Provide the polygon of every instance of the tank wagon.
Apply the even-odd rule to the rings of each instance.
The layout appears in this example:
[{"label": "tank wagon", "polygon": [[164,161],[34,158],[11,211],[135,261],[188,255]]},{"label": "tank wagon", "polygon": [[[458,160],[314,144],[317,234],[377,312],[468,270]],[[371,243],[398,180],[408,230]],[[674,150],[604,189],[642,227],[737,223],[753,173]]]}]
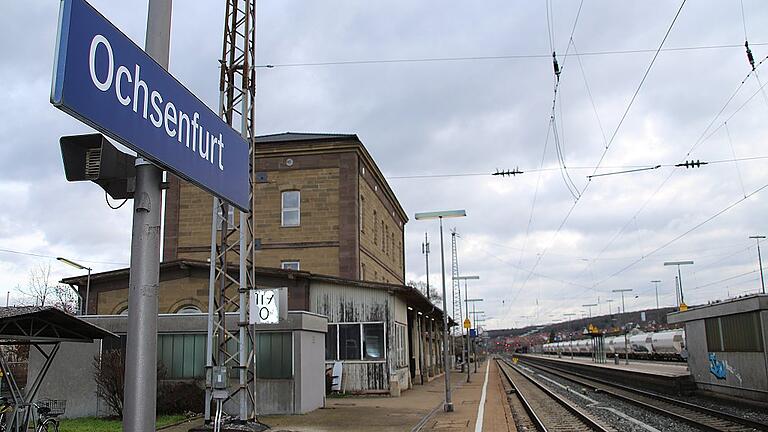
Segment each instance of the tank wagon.
[{"label": "tank wagon", "polygon": [[[639,332],[627,335],[610,336],[604,337],[604,346],[607,356],[612,357],[617,355],[624,356],[628,351],[630,358],[682,361],[685,347],[685,332],[682,328],[658,332]],[[541,351],[547,354],[591,355],[593,348],[591,339],[580,339],[576,340],[556,342],[544,344]]]}]

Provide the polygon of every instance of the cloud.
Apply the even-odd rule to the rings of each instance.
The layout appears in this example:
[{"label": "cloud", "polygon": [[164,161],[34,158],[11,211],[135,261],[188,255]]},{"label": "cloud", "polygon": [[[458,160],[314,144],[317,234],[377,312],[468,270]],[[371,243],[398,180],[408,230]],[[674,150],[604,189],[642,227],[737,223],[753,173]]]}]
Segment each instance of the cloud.
[{"label": "cloud", "polygon": [[[766,183],[764,160],[721,163],[687,170],[668,166],[690,159],[712,160],[764,156],[768,101],[754,76],[739,87],[749,70],[743,47],[743,30],[739,5],[711,0],[686,4],[665,46],[734,45],[738,47],[661,52],[607,152],[603,136],[610,140],[652,57],[653,52],[582,56],[579,60],[571,54],[657,48],[679,5],[635,2],[584,3],[570,45],[570,34],[579,3],[552,3],[554,45],[563,68],[557,114],[560,141],[570,177],[579,189],[588,188],[568,217],[574,201],[563,180],[552,136],[546,139],[552,100],[553,76],[545,4],[496,0],[480,4],[396,1],[381,5],[343,0],[314,2],[289,1],[259,3],[257,63],[279,65],[258,70],[257,133],[300,131],[357,133],[387,176],[484,173],[518,167],[527,173],[515,177],[477,176],[389,180],[407,212],[466,208],[470,217],[445,224],[457,230],[460,270],[482,276],[469,290],[483,298],[491,327],[544,322],[582,311],[581,305],[599,300],[604,313],[616,287],[632,287],[639,296],[626,306],[636,308],[656,305],[651,279],[663,279],[659,292],[664,306],[674,303],[674,270],[663,266],[664,259],[694,259],[697,264],[683,270],[687,298],[692,304],[756,289],[756,259],[750,235],[764,233],[765,192],[756,195],[657,252],[652,252]],[[65,182],[57,143],[59,136],[85,132],[88,128],[48,104],[58,2],[10,2],[0,18],[0,101],[0,137],[0,189],[7,200],[0,214],[0,248],[52,256],[63,255],[100,262],[128,262],[130,208],[112,211],[104,205],[102,190],[94,185]],[[218,105],[218,69],[224,13],[222,3],[186,2],[174,6],[170,71],[211,107]],[[428,231],[433,245],[430,282],[440,284],[437,224],[411,221],[406,228],[407,277],[424,279],[423,234]],[[92,4],[136,42],[143,46],[147,6],[98,0]],[[762,26],[768,11],[759,1],[745,1],[748,37],[758,61],[768,55],[768,31]],[[311,66],[278,66],[290,63],[498,56],[533,53],[544,57]],[[33,264],[46,258],[0,252],[6,286],[16,286]],[[658,170],[586,179],[605,152],[599,173],[619,171],[628,166],[665,165]],[[713,126],[735,115],[701,143],[703,131],[738,87],[737,94]],[[450,233],[446,230],[446,264],[450,275]],[[98,271],[118,266],[94,263]]]}]

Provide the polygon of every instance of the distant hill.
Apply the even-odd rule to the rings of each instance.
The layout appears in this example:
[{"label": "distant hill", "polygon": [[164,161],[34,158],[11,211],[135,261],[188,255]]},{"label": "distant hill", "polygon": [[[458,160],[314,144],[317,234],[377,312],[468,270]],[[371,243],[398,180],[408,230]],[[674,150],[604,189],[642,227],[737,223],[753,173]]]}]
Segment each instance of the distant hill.
[{"label": "distant hill", "polygon": [[[621,327],[629,323],[652,330],[656,328],[665,328],[667,324],[666,318],[667,314],[676,310],[673,306],[668,308],[652,309],[648,309],[641,311],[632,311],[626,313],[596,316],[591,318],[576,319],[569,321],[544,325],[530,326],[521,328],[486,330],[490,338],[501,337],[515,337],[533,333],[568,332],[574,332],[583,330],[588,324],[592,324],[601,329],[605,329],[613,327]],[[645,321],[641,321],[641,313],[645,311]]]}]

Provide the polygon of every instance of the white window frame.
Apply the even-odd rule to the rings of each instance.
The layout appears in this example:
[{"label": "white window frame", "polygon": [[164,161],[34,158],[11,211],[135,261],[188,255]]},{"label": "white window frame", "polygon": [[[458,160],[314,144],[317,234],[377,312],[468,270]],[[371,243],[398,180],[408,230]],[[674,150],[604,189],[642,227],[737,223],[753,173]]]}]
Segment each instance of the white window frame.
[{"label": "white window frame", "polygon": [[[334,362],[367,363],[386,363],[389,359],[387,348],[388,348],[387,327],[386,323],[383,321],[367,321],[363,322],[342,322],[328,323],[328,326],[336,326],[336,352],[335,359],[325,359],[326,362]],[[360,344],[360,360],[340,360],[340,342],[338,325],[353,325],[355,324],[359,324]],[[362,326],[366,324],[381,324],[383,328],[383,358],[379,360],[366,360],[363,349],[364,330]]]},{"label": "white window frame", "polygon": [[[281,192],[281,227],[296,227],[301,225],[301,192],[298,190],[287,190]],[[285,198],[287,193],[298,193],[297,207],[286,208],[285,203]],[[285,214],[289,211],[291,212],[296,211],[297,213],[297,223],[295,224],[287,225],[285,222]]]},{"label": "white window frame", "polygon": [[395,368],[398,369],[404,368],[409,366],[407,349],[408,327],[404,324],[395,322]]},{"label": "white window frame", "polygon": [[[297,271],[300,270],[300,261],[298,260],[290,260],[288,261],[281,261],[281,269],[286,270],[293,270]],[[287,265],[293,265],[291,264],[295,264],[295,269],[290,267],[287,267]]]}]

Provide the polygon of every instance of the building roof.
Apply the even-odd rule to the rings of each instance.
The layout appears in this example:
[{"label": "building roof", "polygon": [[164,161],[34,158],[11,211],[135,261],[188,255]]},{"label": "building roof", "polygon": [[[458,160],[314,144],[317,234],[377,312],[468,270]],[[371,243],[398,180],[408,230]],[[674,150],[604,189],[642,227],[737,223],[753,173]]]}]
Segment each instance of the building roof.
[{"label": "building roof", "polygon": [[26,307],[0,307],[0,340],[34,343],[75,342],[91,343],[95,339],[102,339],[117,336],[112,333],[53,307],[24,306]]},{"label": "building roof", "polygon": [[[411,286],[349,279],[334,276],[318,274],[300,270],[290,270],[268,267],[255,267],[256,277],[278,277],[302,279],[340,284],[358,287],[391,291],[402,295],[414,305],[442,316],[442,310],[436,306],[419,290]],[[207,261],[182,259],[160,263],[161,272],[179,268],[199,268],[207,271],[210,265]],[[109,271],[91,274],[91,289],[94,283],[111,281],[123,279],[128,280],[130,268],[122,268]],[[87,274],[63,279],[59,282],[80,287],[85,287],[87,283]],[[229,272],[234,275],[239,275],[239,266],[232,262],[228,267]],[[450,326],[457,324],[449,317]]]},{"label": "building roof", "polygon": [[280,133],[256,136],[255,141],[257,144],[261,144],[285,142],[306,141],[331,140],[345,140],[350,139],[355,140],[359,140],[356,134],[344,134],[322,133],[307,133],[285,132],[284,133]]},{"label": "building roof", "polygon": [[715,317],[762,310],[768,310],[768,295],[762,294],[754,294],[737,298],[713,302],[703,305],[692,307],[685,311],[678,311],[667,314],[668,323],[680,323],[698,320]]},{"label": "building roof", "polygon": [[310,133],[285,132],[274,134],[257,136],[254,141],[262,147],[256,157],[271,157],[277,154],[288,156],[310,152],[349,151],[353,149],[358,152],[362,159],[370,166],[373,176],[379,180],[382,185],[383,192],[392,204],[395,210],[406,223],[409,219],[407,215],[383,174],[363,143],[356,134]]}]

